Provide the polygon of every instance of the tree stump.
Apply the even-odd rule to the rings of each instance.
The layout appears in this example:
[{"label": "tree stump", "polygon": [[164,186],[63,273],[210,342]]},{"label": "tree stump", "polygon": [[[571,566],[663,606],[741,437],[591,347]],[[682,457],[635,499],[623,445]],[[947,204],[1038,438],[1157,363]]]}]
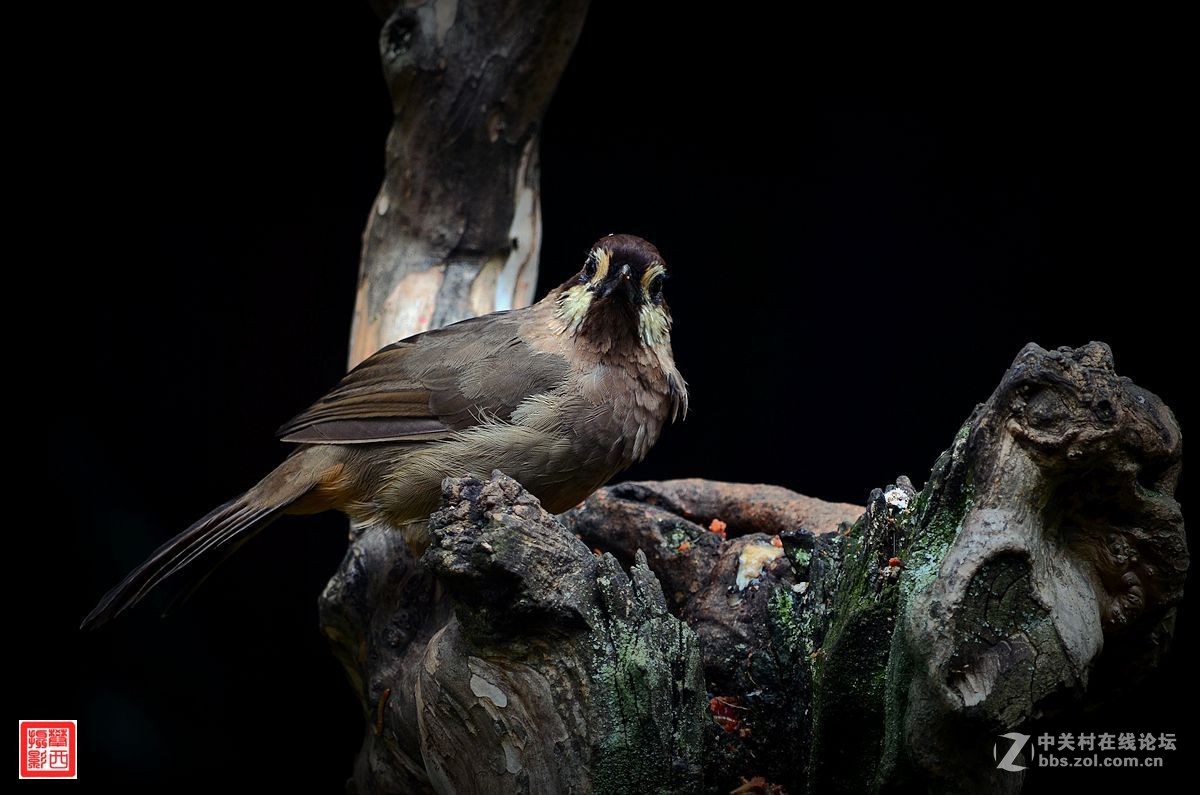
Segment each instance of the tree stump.
[{"label": "tree stump", "polygon": [[779,488],[692,480],[612,485],[561,517],[551,517],[515,482],[499,473],[446,480],[443,507],[430,521],[434,542],[420,563],[411,559],[397,532],[380,526],[363,529],[321,599],[322,623],[362,700],[366,737],[353,775],[356,792],[763,792],[859,792],[918,787],[944,791],[1015,791],[1021,776],[992,767],[991,746],[998,732],[1034,728],[1038,720],[1109,696],[1153,670],[1168,643],[1188,564],[1182,514],[1173,496],[1181,461],[1181,436],[1173,416],[1158,398],[1115,374],[1109,348],[1096,342],[1077,350],[1025,347],[990,398],[969,417],[919,493],[906,478],[872,493],[866,510],[810,499]]}]

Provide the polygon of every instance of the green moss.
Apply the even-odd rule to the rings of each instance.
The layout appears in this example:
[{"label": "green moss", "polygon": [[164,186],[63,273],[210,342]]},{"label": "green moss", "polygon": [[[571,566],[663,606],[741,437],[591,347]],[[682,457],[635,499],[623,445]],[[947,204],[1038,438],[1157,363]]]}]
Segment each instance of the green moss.
[{"label": "green moss", "polygon": [[825,659],[821,667],[821,683],[814,704],[814,735],[811,791],[824,792],[860,792],[866,789],[878,758],[878,750],[883,737],[883,712],[888,654],[895,616],[895,588],[888,588],[880,602],[865,601],[855,607],[824,647]]},{"label": "green moss", "polygon": [[[964,455],[970,425],[963,425],[950,449],[935,464],[927,487],[899,514],[878,503],[856,524],[845,547],[842,580],[822,649],[823,658],[814,671],[815,682],[811,792],[871,792],[890,782],[888,771],[895,769],[903,747],[903,722],[912,667],[898,622],[908,601],[932,583],[972,504],[973,495]],[[892,553],[901,557],[905,564],[896,580],[879,571]]]},{"label": "green moss", "polygon": [[659,532],[667,546],[671,548],[677,548],[685,542],[696,543],[702,540],[707,531],[690,522],[681,520],[673,522],[665,523],[660,522],[658,526]]},{"label": "green moss", "polygon": [[810,550],[804,549],[794,549],[789,555],[795,569],[802,572],[807,572],[811,562],[812,554]]},{"label": "green moss", "polygon": [[880,759],[874,783],[875,788],[903,786],[906,767],[904,760],[904,724],[914,666],[902,621],[905,608],[913,597],[929,588],[938,576],[941,566],[974,503],[974,492],[969,470],[964,465],[964,451],[970,424],[965,424],[960,430],[951,449],[944,453],[935,466],[928,484],[909,509],[910,521],[914,526],[909,535],[909,546],[905,554],[906,566],[899,579],[899,608],[897,616],[901,623],[893,634],[886,671],[884,733]]},{"label": "green moss", "polygon": [[784,649],[796,659],[804,659],[811,653],[810,644],[811,637],[806,635],[804,620],[797,595],[787,588],[777,588],[771,593],[768,604],[768,615],[773,625],[773,633],[781,638]]},{"label": "green moss", "polygon": [[594,792],[604,793],[688,791],[699,776],[704,720],[704,689],[695,637],[670,616],[658,616],[635,625],[608,617],[614,629],[597,647],[591,683],[595,696],[592,706],[595,710],[592,773]]},{"label": "green moss", "polygon": [[[867,544],[867,523],[872,511],[856,524],[844,549],[844,573],[829,626],[814,675],[813,737],[810,790],[816,792],[862,792],[868,785],[882,739],[882,709],[887,661],[897,602],[897,590],[893,583],[885,583],[877,593],[874,589],[876,560],[881,552]],[[875,510],[873,522],[883,521],[883,515]]]},{"label": "green moss", "polygon": [[879,765],[875,773],[874,786],[876,790],[883,789],[885,784],[894,789],[902,789],[902,760],[904,745],[904,721],[908,706],[909,684],[912,679],[914,669],[912,659],[907,649],[904,628],[901,624],[893,634],[886,673],[884,705],[884,734]]},{"label": "green moss", "polygon": [[936,579],[946,552],[961,529],[961,522],[973,505],[973,493],[969,487],[964,487],[957,501],[949,506],[942,506],[930,519],[926,525],[911,534],[910,544],[905,553],[905,566],[900,579],[902,600],[905,604],[915,594],[924,590]]}]

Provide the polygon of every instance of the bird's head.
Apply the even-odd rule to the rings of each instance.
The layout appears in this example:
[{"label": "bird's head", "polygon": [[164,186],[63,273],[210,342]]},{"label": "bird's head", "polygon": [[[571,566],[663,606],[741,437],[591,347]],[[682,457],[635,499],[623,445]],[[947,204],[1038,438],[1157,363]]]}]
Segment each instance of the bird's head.
[{"label": "bird's head", "polygon": [[557,314],[564,322],[564,331],[572,334],[605,338],[613,342],[629,337],[651,346],[669,342],[671,318],[663,293],[668,271],[659,251],[648,241],[632,235],[609,235],[596,242],[590,250],[581,270],[559,288]]}]

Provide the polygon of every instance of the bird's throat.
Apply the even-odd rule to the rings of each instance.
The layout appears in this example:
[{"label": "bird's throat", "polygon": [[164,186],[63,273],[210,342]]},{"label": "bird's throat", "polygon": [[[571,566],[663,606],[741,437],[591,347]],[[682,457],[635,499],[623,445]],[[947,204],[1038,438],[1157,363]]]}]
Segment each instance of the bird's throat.
[{"label": "bird's throat", "polygon": [[[562,332],[575,337],[578,342],[601,352],[622,351],[644,344],[650,344],[649,338],[643,331],[644,315],[624,293],[614,292],[603,298],[598,297],[584,285],[576,285],[565,290],[558,298],[556,316],[563,324]],[[649,336],[659,339],[660,334],[653,334]]]}]

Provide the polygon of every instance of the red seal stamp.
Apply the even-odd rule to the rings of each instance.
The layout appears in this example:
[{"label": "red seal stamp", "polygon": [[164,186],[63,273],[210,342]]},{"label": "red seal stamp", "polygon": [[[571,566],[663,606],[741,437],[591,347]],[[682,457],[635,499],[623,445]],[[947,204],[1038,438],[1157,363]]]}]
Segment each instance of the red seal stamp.
[{"label": "red seal stamp", "polygon": [[59,721],[49,721],[21,720],[19,724],[19,741],[20,757],[19,778],[76,778],[77,746],[77,722],[73,720]]}]

